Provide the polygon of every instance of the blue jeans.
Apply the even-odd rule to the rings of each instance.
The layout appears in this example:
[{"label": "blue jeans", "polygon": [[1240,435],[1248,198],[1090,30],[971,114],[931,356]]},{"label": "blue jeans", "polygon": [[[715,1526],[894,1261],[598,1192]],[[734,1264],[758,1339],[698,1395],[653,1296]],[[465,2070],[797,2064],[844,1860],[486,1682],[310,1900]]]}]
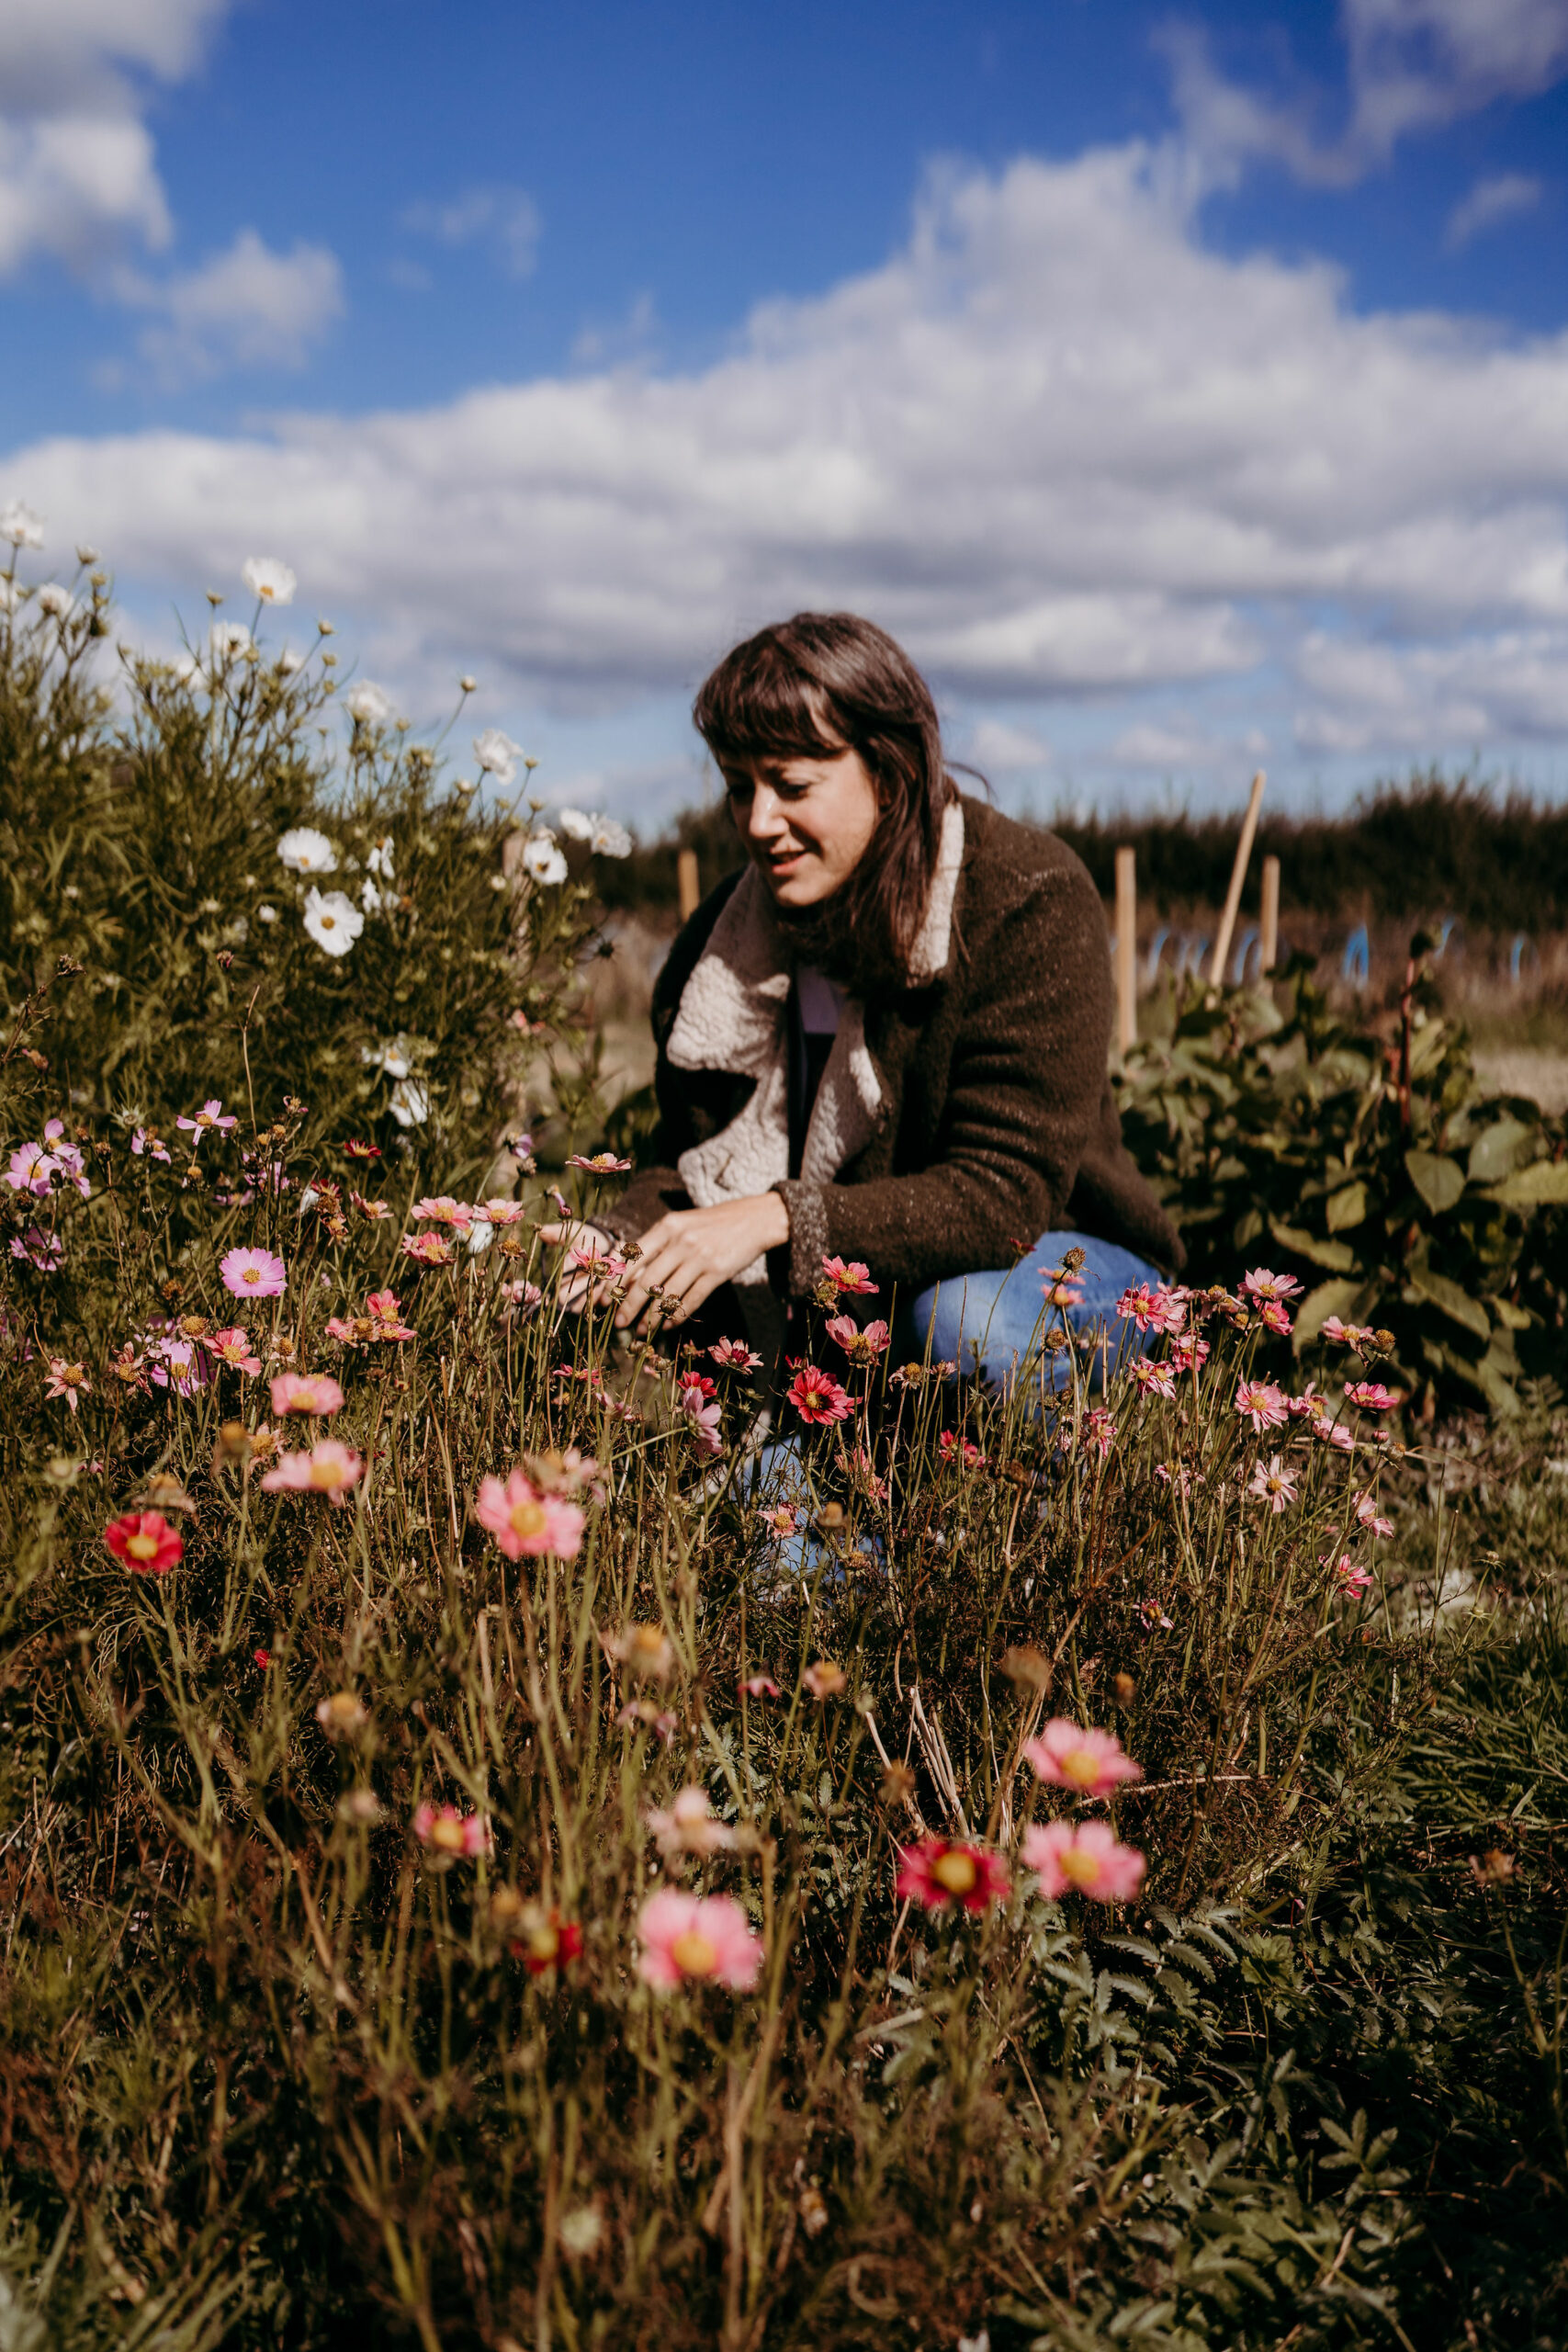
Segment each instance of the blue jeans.
[{"label": "blue jeans", "polygon": [[[998,1387],[1010,1385],[1031,1350],[1038,1348],[1046,1329],[1061,1321],[1061,1310],[1045,1311],[1043,1275],[1076,1246],[1086,1261],[1071,1281],[1083,1295],[1064,1312],[1075,1333],[1102,1332],[1105,1343],[1094,1360],[1093,1385],[1100,1385],[1106,1371],[1144,1351],[1154,1334],[1140,1335],[1132,1321],[1119,1322],[1114,1310],[1122,1292],[1140,1283],[1158,1284],[1164,1278],[1156,1268],[1119,1245],[1069,1231],[1043,1235],[1032,1251],[1010,1269],[952,1276],[897,1306],[891,1351],[896,1362],[930,1353],[932,1362],[946,1362]],[[1043,1358],[1042,1370],[1052,1386],[1065,1386],[1070,1374],[1065,1355]]]}]

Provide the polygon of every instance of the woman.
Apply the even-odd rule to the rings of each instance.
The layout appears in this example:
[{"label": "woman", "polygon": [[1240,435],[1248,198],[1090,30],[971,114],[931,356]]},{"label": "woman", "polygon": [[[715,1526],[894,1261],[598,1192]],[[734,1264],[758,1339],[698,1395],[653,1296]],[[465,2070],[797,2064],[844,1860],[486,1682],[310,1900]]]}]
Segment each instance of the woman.
[{"label": "woman", "polygon": [[1107,1071],[1112,996],[1104,916],[1087,870],[1064,844],[959,793],[943,763],[935,706],[919,673],[886,632],[855,616],[802,614],[737,646],[702,686],[694,718],[721,773],[747,865],[719,885],[682,929],[657,981],[652,1006],[660,1119],[649,1157],[603,1223],[642,1247],[616,1322],[633,1324],[658,1293],[676,1323],[720,1303],[728,1329],[741,1312],[753,1346],[775,1362],[789,1306],[817,1290],[828,1256],[867,1263],[884,1301],[896,1285],[897,1347],[1004,1380],[1026,1352],[1042,1315],[1041,1272],[1075,1244],[1085,1252],[1075,1323],[1104,1323],[1123,1289],[1180,1263],[1176,1234],[1123,1148]]}]

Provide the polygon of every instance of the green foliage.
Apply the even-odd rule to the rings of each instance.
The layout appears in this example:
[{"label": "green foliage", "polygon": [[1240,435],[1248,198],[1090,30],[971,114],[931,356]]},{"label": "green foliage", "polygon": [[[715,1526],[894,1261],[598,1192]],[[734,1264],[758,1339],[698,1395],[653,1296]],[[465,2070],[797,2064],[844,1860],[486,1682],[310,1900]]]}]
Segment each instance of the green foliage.
[{"label": "green foliage", "polygon": [[1294,1329],[1297,1352],[1312,1350],[1327,1317],[1385,1330],[1400,1383],[1437,1404],[1513,1409],[1521,1372],[1558,1361],[1562,1347],[1568,1177],[1563,1129],[1525,1099],[1488,1096],[1477,1082],[1462,1029],[1444,1020],[1414,974],[1392,1040],[1333,1017],[1301,960],[1276,989],[1221,992],[1188,985],[1169,1039],[1138,1045],[1118,1080],[1124,1136],[1134,1157],[1158,1184],[1188,1249],[1190,1280],[1234,1282],[1240,1263],[1260,1255],[1309,1286]]},{"label": "green foliage", "polygon": [[[8,1032],[32,997],[45,1015],[37,1041],[70,1108],[170,1134],[175,1118],[214,1093],[230,1104],[298,1098],[312,1106],[312,1133],[336,1141],[355,1133],[389,1146],[417,1128],[437,1164],[474,1164],[519,1101],[526,1051],[513,1014],[570,1022],[564,984],[592,930],[591,888],[535,882],[529,859],[551,865],[548,839],[525,846],[530,817],[442,781],[436,750],[414,742],[377,688],[341,693],[325,636],[303,661],[222,624],[179,666],[124,656],[115,696],[103,684],[108,592],[99,583],[68,617],[40,612],[34,598],[0,623],[0,1012]],[[301,868],[281,862],[279,841],[306,827],[325,842]],[[347,950],[330,954],[304,926],[310,893],[328,896],[329,938]]]}]

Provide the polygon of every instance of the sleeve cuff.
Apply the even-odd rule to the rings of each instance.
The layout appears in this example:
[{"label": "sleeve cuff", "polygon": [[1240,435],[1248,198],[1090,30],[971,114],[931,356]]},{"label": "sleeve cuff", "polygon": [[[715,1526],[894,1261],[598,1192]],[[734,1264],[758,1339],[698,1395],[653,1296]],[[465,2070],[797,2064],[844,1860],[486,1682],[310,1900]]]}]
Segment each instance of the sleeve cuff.
[{"label": "sleeve cuff", "polygon": [[784,1200],[790,1225],[788,1288],[792,1296],[806,1296],[814,1292],[821,1278],[822,1260],[829,1254],[827,1204],[823,1188],[793,1180],[782,1180],[770,1188]]}]

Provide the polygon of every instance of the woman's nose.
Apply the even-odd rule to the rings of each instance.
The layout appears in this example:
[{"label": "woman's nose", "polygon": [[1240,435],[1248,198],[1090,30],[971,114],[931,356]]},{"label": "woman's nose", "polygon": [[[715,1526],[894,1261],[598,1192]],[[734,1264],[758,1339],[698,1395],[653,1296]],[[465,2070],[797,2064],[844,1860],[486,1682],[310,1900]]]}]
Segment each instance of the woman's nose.
[{"label": "woman's nose", "polygon": [[761,843],[776,839],[785,827],[784,812],[776,795],[767,784],[758,784],[751,796],[747,830],[751,840]]}]

